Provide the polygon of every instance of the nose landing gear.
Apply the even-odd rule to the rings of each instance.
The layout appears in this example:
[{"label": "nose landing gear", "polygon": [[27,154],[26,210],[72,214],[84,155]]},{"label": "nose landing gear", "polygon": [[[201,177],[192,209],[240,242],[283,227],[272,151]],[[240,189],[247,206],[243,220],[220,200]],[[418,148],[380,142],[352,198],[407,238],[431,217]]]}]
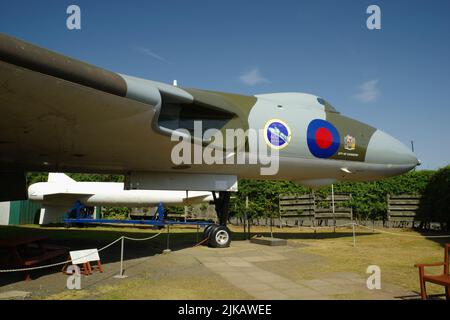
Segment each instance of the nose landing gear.
[{"label": "nose landing gear", "polygon": [[219,224],[209,226],[205,228],[204,234],[204,238],[208,238],[208,245],[215,248],[224,248],[229,246],[231,242],[231,234],[230,230],[226,226],[228,220],[229,212],[230,192],[224,191],[220,191],[218,197],[215,192],[212,192],[216,211],[218,218]]},{"label": "nose landing gear", "polygon": [[210,247],[217,248],[222,248],[229,247],[229,246],[231,242],[231,235],[230,231],[226,226],[216,225],[209,225],[206,230],[205,228],[204,237],[209,239],[208,240],[208,244]]}]

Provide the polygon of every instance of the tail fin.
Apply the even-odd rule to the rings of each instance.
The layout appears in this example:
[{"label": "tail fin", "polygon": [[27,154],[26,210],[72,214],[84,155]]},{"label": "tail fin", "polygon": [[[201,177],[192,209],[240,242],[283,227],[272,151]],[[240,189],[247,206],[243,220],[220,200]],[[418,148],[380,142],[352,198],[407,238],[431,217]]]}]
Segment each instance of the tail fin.
[{"label": "tail fin", "polygon": [[76,181],[65,174],[63,173],[55,173],[51,172],[48,176],[48,182],[61,183],[75,183]]}]

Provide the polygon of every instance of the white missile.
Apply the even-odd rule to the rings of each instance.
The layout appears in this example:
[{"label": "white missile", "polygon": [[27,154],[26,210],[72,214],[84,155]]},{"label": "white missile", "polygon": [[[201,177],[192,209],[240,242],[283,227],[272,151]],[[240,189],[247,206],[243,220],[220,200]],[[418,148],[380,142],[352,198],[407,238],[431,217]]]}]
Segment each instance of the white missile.
[{"label": "white missile", "polygon": [[124,190],[124,184],[111,182],[78,182],[63,173],[49,173],[48,181],[33,184],[28,187],[28,196],[30,200],[42,202],[42,208],[40,214],[40,224],[45,224],[57,221],[71,208],[77,200],[87,206],[113,206],[136,207],[155,206],[161,202],[165,205],[186,205],[214,201],[211,192],[205,191],[196,191],[146,190]]}]

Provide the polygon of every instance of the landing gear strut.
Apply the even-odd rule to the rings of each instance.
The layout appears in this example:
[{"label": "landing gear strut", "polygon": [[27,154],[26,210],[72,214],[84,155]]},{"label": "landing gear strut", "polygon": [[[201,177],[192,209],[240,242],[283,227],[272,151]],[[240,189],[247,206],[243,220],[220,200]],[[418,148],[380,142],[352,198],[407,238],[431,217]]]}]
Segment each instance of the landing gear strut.
[{"label": "landing gear strut", "polygon": [[229,247],[231,240],[230,230],[226,226],[228,220],[229,214],[230,192],[224,191],[220,191],[218,198],[215,192],[212,192],[216,211],[218,217],[219,225],[212,225],[207,227],[204,232],[204,237],[209,239],[207,244],[212,247],[219,248]]},{"label": "landing gear strut", "polygon": [[219,223],[219,225],[224,226],[226,226],[228,220],[229,214],[229,212],[230,192],[225,191],[221,191],[220,190],[218,198],[215,192],[212,192],[216,211],[218,217]]}]

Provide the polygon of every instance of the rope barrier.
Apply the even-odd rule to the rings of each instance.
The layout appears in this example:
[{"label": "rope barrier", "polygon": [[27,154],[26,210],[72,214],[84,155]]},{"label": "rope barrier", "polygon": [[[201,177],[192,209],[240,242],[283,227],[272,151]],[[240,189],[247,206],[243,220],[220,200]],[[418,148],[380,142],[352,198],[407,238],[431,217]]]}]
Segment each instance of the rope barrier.
[{"label": "rope barrier", "polygon": [[385,231],[383,230],[372,228],[362,225],[355,223],[355,225],[371,230],[376,231],[380,233],[384,233],[393,235],[398,236],[414,237],[421,238],[450,238],[450,235],[429,236],[425,235],[411,235],[398,233]]},{"label": "rope barrier", "polygon": [[[120,237],[109,244],[105,246],[98,250],[98,252],[100,252],[108,248],[114,244],[121,240],[122,237]],[[86,257],[89,255],[84,256]],[[84,258],[83,256],[82,258]]]},{"label": "rope barrier", "polygon": [[307,228],[317,229],[334,228],[342,227],[346,226],[350,226],[354,224],[355,223],[349,223],[340,225],[332,226],[310,226]]},{"label": "rope barrier", "polygon": [[332,226],[305,226],[291,225],[286,223],[282,226],[293,227],[298,227],[314,229],[332,228],[336,228],[340,227],[349,226],[353,225],[353,223],[349,223],[340,225]]},{"label": "rope barrier", "polygon": [[209,240],[209,237],[206,237],[206,238],[202,240],[193,246],[194,247],[196,247],[202,244],[208,240]]},{"label": "rope barrier", "polygon": [[[0,273],[18,272],[25,271],[29,271],[47,268],[66,264],[71,262],[73,260],[68,260],[66,261],[60,262],[52,264],[27,268],[12,269],[8,269],[0,270]],[[110,247],[123,239],[125,239],[133,241],[142,241],[149,240],[155,238],[161,234],[163,232],[159,232],[159,233],[150,237],[146,238],[134,238],[123,236],[122,236],[105,246],[97,250],[100,252]],[[93,254],[91,253],[79,258],[85,258]]]},{"label": "rope barrier", "polygon": [[125,236],[123,236],[123,238],[128,240],[135,241],[143,241],[150,240],[157,237],[158,236],[163,232],[159,232],[158,234],[151,236],[147,238],[133,238]]},{"label": "rope barrier", "polygon": [[[332,226],[299,226],[301,227],[313,229],[326,229],[342,227],[347,226],[351,226],[353,225],[368,229],[368,230],[375,231],[382,233],[389,234],[397,236],[416,237],[417,238],[450,238],[450,235],[438,235],[434,236],[420,235],[411,235],[392,232],[391,232],[370,227],[353,222],[354,223],[349,223],[340,225]],[[286,224],[285,226],[293,227],[297,227],[298,226],[292,225],[290,225]]]},{"label": "rope barrier", "polygon": [[71,260],[67,261],[51,264],[50,265],[40,266],[28,268],[14,269],[10,269],[0,270],[0,273],[18,272],[23,271],[28,271],[40,269],[48,268],[60,265],[63,265],[71,261]]}]

